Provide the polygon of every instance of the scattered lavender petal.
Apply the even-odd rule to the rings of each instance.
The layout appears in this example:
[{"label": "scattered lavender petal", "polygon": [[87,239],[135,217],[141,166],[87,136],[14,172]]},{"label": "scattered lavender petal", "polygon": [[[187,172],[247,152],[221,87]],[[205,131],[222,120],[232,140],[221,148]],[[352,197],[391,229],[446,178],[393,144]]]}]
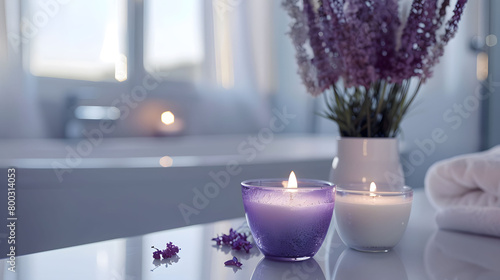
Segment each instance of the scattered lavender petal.
[{"label": "scattered lavender petal", "polygon": [[240,267],[242,266],[242,263],[238,261],[239,260],[235,257],[232,257],[234,258],[223,263],[227,266],[232,266],[230,265]]}]

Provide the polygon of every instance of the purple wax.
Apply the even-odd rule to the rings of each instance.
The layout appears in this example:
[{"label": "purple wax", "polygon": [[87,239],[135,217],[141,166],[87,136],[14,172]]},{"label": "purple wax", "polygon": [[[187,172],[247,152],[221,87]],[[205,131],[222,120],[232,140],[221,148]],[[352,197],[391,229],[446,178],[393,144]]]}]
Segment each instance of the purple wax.
[{"label": "purple wax", "polygon": [[332,217],[334,206],[335,189],[334,185],[328,182],[315,180],[299,180],[297,189],[287,189],[282,186],[283,179],[261,179],[242,182],[242,195],[248,223],[257,246],[266,257],[281,260],[303,260],[312,257],[319,249],[322,244],[328,230]]}]

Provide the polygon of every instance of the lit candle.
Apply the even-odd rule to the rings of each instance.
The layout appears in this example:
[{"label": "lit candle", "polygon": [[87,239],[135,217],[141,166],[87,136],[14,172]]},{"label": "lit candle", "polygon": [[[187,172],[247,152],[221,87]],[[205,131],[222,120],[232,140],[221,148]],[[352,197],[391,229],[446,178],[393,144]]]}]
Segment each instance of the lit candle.
[{"label": "lit candle", "polygon": [[333,212],[335,195],[335,186],[329,182],[314,180],[297,180],[293,171],[287,182],[282,179],[264,179],[250,180],[242,182],[242,194],[247,220],[257,246],[266,257],[279,260],[304,260],[314,256],[323,242],[329,227]]},{"label": "lit candle", "polygon": [[160,118],[161,122],[159,122],[158,129],[158,134],[163,136],[180,134],[183,130],[184,128],[184,124],[183,120],[177,117],[170,111],[166,111],[161,114]]},{"label": "lit candle", "polygon": [[354,249],[362,251],[382,252],[386,252],[395,246],[400,240],[406,228],[411,209],[413,193],[411,188],[407,187],[403,187],[400,191],[378,191],[376,184],[372,182],[368,190],[364,189],[360,186],[338,187],[336,198],[335,216],[339,235],[345,244]]}]

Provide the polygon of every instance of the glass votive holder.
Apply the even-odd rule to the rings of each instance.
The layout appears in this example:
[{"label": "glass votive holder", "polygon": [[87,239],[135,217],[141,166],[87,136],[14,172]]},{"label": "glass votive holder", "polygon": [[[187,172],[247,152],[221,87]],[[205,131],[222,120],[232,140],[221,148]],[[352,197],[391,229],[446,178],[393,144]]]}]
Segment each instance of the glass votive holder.
[{"label": "glass votive holder", "polygon": [[299,261],[308,259],[314,256],[321,246],[328,230],[332,218],[335,198],[335,187],[332,183],[324,181],[303,179],[298,181],[298,188],[285,188],[286,179],[258,179],[241,182],[242,194],[247,221],[256,244],[265,257],[277,260],[290,261]]},{"label": "glass votive holder", "polygon": [[360,185],[338,186],[336,194],[336,202],[335,213],[336,227],[340,237],[345,244],[351,248],[359,251],[372,252],[387,252],[397,245],[405,231],[409,219],[413,197],[413,192],[411,188],[406,186],[402,187],[398,190],[385,191],[371,190],[368,185]]}]

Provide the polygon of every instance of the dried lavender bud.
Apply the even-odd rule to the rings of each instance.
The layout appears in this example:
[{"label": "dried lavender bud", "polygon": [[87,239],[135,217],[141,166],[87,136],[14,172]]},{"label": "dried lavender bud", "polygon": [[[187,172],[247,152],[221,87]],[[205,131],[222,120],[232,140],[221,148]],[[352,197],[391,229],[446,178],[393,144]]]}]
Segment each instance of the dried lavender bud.
[{"label": "dried lavender bud", "polygon": [[180,248],[172,244],[174,243],[170,242],[166,244],[166,249],[162,250],[160,250],[154,247],[155,246],[150,247],[156,249],[155,253],[154,251],[153,254],[153,258],[156,259],[160,259],[160,255],[164,259],[170,258],[176,255],[180,250]]},{"label": "dried lavender bud", "polygon": [[161,258],[161,254],[162,252],[161,251],[157,249],[154,253],[153,251],[153,258],[158,260]]},{"label": "dried lavender bud", "polygon": [[230,229],[229,234],[224,234],[221,236],[218,235],[216,238],[212,238],[211,240],[216,242],[217,245],[225,245],[230,246],[234,250],[245,250],[246,253],[249,253],[249,250],[254,246],[250,243],[252,242],[247,241],[248,236],[244,233],[239,233],[231,228]]},{"label": "dried lavender bud", "polygon": [[242,266],[242,263],[238,261],[239,260],[235,257],[234,256],[232,260],[229,260],[223,263],[227,266],[232,266],[230,265],[240,267]]}]

